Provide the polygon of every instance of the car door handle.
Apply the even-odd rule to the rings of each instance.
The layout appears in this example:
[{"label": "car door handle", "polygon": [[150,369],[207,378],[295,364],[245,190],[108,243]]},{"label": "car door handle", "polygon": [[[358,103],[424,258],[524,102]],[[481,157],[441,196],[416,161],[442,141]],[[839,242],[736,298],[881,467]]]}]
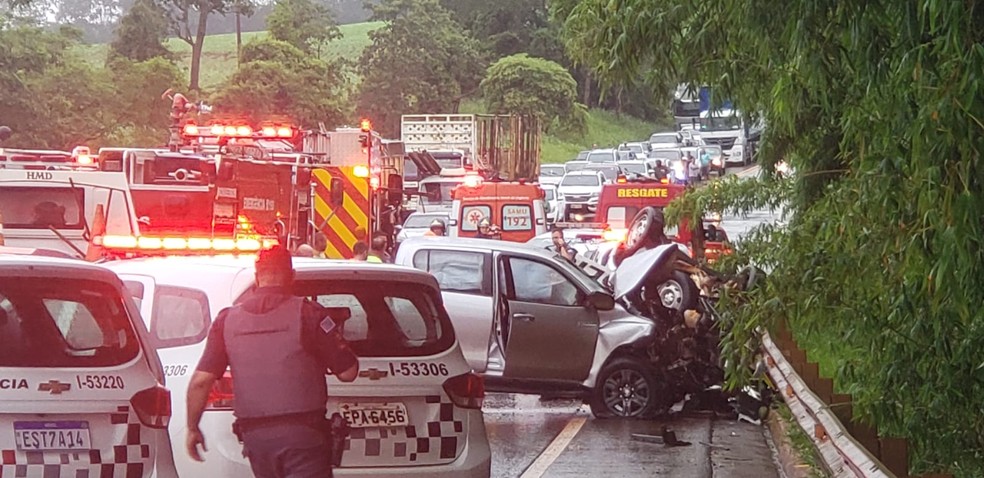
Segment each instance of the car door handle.
[{"label": "car door handle", "polygon": [[513,320],[528,322],[532,322],[535,321],[535,316],[530,314],[522,313],[517,313],[512,315]]}]

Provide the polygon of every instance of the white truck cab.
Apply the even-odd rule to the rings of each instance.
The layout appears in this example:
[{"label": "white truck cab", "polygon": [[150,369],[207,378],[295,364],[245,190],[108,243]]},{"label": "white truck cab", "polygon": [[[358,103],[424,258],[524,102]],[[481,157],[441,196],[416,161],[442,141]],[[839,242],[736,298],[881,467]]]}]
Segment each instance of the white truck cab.
[{"label": "white truck cab", "polygon": [[105,235],[138,235],[139,227],[126,177],[121,173],[65,169],[18,169],[0,168],[0,223],[3,227],[6,246],[57,250],[74,257],[85,257],[97,210],[101,205],[106,221]]}]

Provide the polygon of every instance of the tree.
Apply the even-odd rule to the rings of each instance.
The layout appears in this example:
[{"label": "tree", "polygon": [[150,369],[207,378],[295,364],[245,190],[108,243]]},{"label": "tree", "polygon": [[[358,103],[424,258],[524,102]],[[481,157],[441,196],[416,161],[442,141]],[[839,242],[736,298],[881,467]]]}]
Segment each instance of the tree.
[{"label": "tree", "polygon": [[189,88],[196,91],[200,89],[200,66],[204,42],[207,32],[208,17],[214,13],[224,15],[233,8],[251,8],[252,4],[244,5],[244,0],[223,0],[161,0],[163,8],[167,11],[171,34],[175,35],[191,47],[191,62]]},{"label": "tree", "polygon": [[[762,229],[746,248],[745,259],[772,269],[764,290],[748,306],[732,309],[732,329],[748,333],[765,320],[788,319],[796,334],[819,357],[831,357],[838,384],[854,395],[854,412],[886,433],[911,439],[914,471],[946,471],[958,476],[984,476],[984,414],[980,398],[984,392],[980,351],[984,345],[984,292],[979,283],[984,274],[984,172],[980,72],[984,66],[984,9],[972,2],[882,2],[876,7],[864,0],[829,2],[789,0],[779,8],[764,0],[625,0],[612,9],[608,0],[585,0],[573,7],[564,27],[568,51],[609,81],[624,81],[646,70],[662,82],[683,81],[712,86],[721,97],[730,97],[741,110],[761,114],[768,126],[761,155],[764,166],[785,158],[797,172],[785,195],[788,226]],[[698,219],[706,208],[742,210],[749,197],[734,193],[748,186],[737,183],[698,191],[674,207],[682,215]],[[738,340],[727,349],[738,353]]]},{"label": "tree", "polygon": [[116,37],[110,45],[110,53],[138,62],[160,57],[169,59],[173,56],[164,43],[167,39],[168,27],[166,12],[151,0],[137,0],[133,7],[122,18],[116,30]]},{"label": "tree", "polygon": [[327,7],[312,0],[277,0],[267,22],[269,33],[275,39],[289,43],[304,52],[320,54],[321,47],[326,43],[341,36],[333,15]]},{"label": "tree", "polygon": [[539,117],[548,131],[559,127],[560,130],[583,133],[586,127],[586,108],[577,102],[577,83],[564,67],[557,63],[543,59],[529,57],[524,53],[502,58],[489,67],[485,78],[481,83],[481,89],[489,113],[511,113],[531,115]]},{"label": "tree", "polygon": [[170,103],[161,100],[160,93],[170,88],[179,90],[183,83],[183,74],[169,59],[158,57],[139,62],[133,62],[121,57],[111,59],[107,65],[114,88],[115,101],[111,104],[113,115],[116,119],[116,127],[108,137],[108,144],[149,147],[158,147],[164,144],[168,134]]},{"label": "tree", "polygon": [[315,127],[322,122],[329,128],[342,124],[349,113],[344,72],[334,65],[308,56],[291,44],[279,40],[265,39],[252,42],[244,46],[240,69],[221,87],[211,101],[217,112],[234,114],[258,121],[275,116],[285,116],[305,127]]},{"label": "tree", "polygon": [[536,57],[540,57],[563,63],[566,59],[560,39],[560,30],[550,20],[549,11],[546,0],[500,0],[496,1],[476,0],[441,0],[441,4],[451,12],[452,16],[493,52],[497,58],[524,52]]},{"label": "tree", "polygon": [[370,33],[372,44],[364,51],[359,64],[363,78],[358,103],[360,113],[369,115],[384,134],[398,135],[400,116],[406,113],[455,113],[461,99],[475,92],[479,86],[486,63],[475,40],[462,33],[462,29],[439,4],[437,0],[385,0],[372,6],[372,20],[387,21],[386,26]]}]

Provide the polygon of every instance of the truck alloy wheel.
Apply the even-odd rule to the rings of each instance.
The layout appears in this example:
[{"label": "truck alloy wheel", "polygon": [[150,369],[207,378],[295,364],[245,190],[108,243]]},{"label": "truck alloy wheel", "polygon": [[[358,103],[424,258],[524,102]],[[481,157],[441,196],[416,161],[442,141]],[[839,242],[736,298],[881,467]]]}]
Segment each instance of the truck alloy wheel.
[{"label": "truck alloy wheel", "polygon": [[598,418],[618,417],[623,418],[639,418],[648,417],[655,406],[659,389],[658,384],[650,367],[641,360],[633,357],[621,357],[614,360],[603,368],[599,375],[597,384],[592,393],[592,399],[590,404],[592,412]]},{"label": "truck alloy wheel", "polygon": [[657,287],[657,293],[663,306],[669,309],[681,311],[695,308],[697,303],[699,292],[693,281],[686,273],[679,271],[674,271],[672,277]]}]

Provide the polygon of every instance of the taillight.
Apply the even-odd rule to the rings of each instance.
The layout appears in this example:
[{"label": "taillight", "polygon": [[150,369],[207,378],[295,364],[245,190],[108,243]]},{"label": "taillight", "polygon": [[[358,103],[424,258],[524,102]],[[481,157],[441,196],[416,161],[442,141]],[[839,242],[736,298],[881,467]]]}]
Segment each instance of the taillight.
[{"label": "taillight", "polygon": [[171,415],[171,405],[170,392],[160,385],[140,391],[133,395],[130,401],[132,407],[141,423],[146,426],[153,428],[167,428]]},{"label": "taillight", "polygon": [[469,373],[453,377],[444,382],[443,387],[448,396],[455,405],[462,408],[476,409],[480,409],[483,404],[485,394],[484,381],[482,377],[472,373]]},{"label": "taillight", "polygon": [[226,371],[223,376],[214,382],[207,399],[206,410],[232,410],[234,402],[233,380],[229,371]]}]

